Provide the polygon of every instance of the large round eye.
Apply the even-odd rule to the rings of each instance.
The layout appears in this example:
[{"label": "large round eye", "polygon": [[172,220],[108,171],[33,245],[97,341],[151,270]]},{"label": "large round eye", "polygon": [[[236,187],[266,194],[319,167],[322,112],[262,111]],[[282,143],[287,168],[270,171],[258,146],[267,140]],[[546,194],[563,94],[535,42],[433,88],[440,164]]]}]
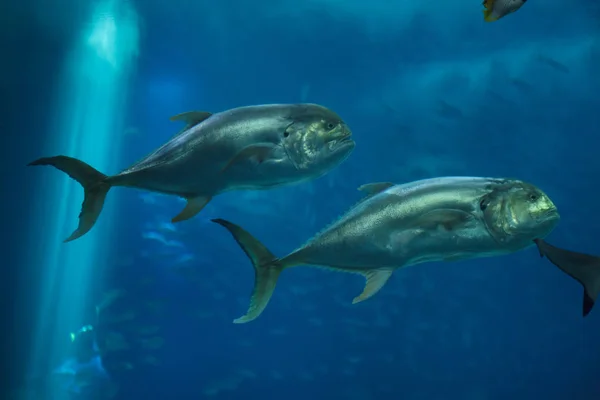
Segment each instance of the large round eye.
[{"label": "large round eye", "polygon": [[533,194],[533,193],[529,195],[529,200],[533,202],[534,201],[538,200],[539,196],[535,194]]},{"label": "large round eye", "polygon": [[480,207],[481,211],[485,211],[488,205],[487,199],[486,198],[482,198],[480,202]]},{"label": "large round eye", "polygon": [[283,134],[283,135],[286,139],[290,134],[289,131],[285,130]]},{"label": "large round eye", "polygon": [[327,129],[332,130],[335,126],[335,124],[331,122],[330,121],[327,125]]}]

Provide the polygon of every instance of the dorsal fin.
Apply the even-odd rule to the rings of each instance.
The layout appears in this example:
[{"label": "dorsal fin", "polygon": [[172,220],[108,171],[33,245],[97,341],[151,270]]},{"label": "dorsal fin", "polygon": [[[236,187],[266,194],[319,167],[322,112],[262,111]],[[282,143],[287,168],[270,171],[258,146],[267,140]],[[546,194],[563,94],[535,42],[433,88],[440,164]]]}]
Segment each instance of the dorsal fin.
[{"label": "dorsal fin", "polygon": [[394,183],[388,182],[375,182],[377,183],[372,183],[363,185],[358,188],[358,190],[366,193],[368,198],[382,192],[395,185]]},{"label": "dorsal fin", "polygon": [[179,132],[174,136],[177,136],[191,128],[196,125],[209,118],[213,113],[202,111],[189,111],[191,112],[186,112],[178,114],[174,116],[170,117],[170,121],[183,121],[187,125]]}]

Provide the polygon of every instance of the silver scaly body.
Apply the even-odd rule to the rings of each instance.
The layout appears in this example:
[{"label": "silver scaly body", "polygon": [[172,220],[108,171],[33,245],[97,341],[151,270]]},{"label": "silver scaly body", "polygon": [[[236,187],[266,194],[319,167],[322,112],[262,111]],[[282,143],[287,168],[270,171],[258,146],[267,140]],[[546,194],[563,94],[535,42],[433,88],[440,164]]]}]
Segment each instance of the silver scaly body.
[{"label": "silver scaly body", "polygon": [[[493,190],[494,185],[501,185],[502,181],[486,178],[446,177],[425,180],[394,186],[359,203],[337,221],[313,238],[305,245],[288,256],[292,260],[300,260],[307,264],[362,270],[385,268],[396,268],[430,261],[456,260],[505,254],[517,250],[513,242],[510,246],[504,246],[490,233],[480,206],[481,199]],[[521,247],[533,245],[530,240],[522,243]]]}]

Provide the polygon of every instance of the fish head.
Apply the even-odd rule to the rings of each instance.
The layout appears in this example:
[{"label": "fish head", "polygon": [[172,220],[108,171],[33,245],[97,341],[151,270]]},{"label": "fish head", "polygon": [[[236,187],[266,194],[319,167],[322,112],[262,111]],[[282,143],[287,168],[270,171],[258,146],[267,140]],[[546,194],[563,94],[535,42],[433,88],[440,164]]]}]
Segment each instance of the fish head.
[{"label": "fish head", "polygon": [[512,243],[516,245],[530,243],[535,239],[545,238],[556,226],[560,219],[557,208],[550,198],[542,190],[535,186],[521,181],[513,180],[506,180],[481,199],[480,204],[488,230],[499,242],[508,244]]},{"label": "fish head", "polygon": [[351,136],[352,132],[346,123],[334,112],[320,105],[308,104],[302,104],[291,116],[292,122],[288,125],[281,138],[283,148],[296,170],[303,174],[314,177],[322,175],[340,164],[348,157],[355,147],[355,143]]}]

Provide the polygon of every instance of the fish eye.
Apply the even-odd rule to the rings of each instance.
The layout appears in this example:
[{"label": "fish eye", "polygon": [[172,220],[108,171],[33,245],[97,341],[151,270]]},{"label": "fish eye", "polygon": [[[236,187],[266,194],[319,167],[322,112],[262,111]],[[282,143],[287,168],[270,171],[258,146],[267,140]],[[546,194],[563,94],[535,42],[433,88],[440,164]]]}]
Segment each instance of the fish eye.
[{"label": "fish eye", "polygon": [[336,126],[331,122],[330,121],[327,125],[327,128],[330,130],[334,128]]},{"label": "fish eye", "polygon": [[480,207],[481,211],[485,211],[488,205],[488,204],[485,198],[483,198],[480,202]]},{"label": "fish eye", "polygon": [[538,200],[539,196],[535,194],[531,194],[530,193],[529,198],[530,201],[534,201]]},{"label": "fish eye", "polygon": [[289,131],[285,130],[287,131],[284,131],[283,135],[286,139],[290,134]]}]

